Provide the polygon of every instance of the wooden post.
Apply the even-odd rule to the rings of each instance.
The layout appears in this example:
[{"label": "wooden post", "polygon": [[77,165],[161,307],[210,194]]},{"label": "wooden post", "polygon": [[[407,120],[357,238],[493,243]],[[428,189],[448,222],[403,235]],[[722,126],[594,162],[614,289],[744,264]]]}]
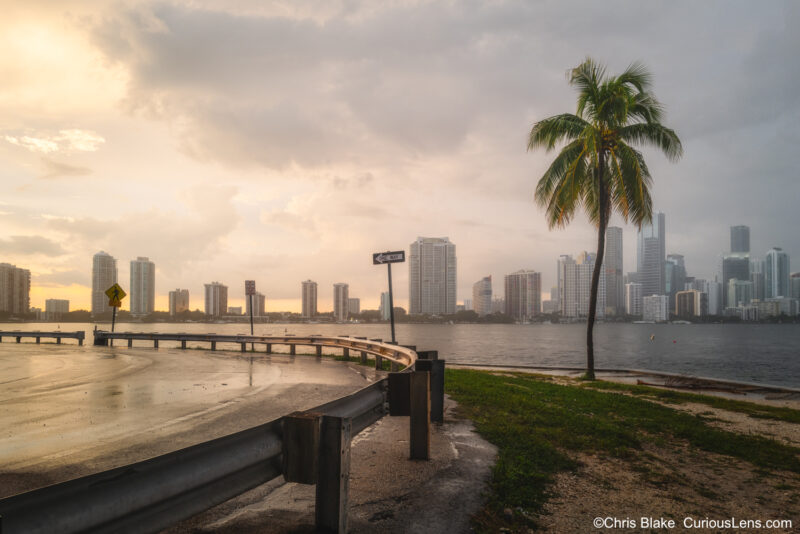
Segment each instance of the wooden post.
[{"label": "wooden post", "polygon": [[57,344],[61,344],[61,337],[57,337],[56,340]]},{"label": "wooden post", "polygon": [[283,475],[286,481],[307,484],[316,484],[318,479],[318,467],[320,431],[320,424],[321,418],[320,414],[308,412],[295,412],[283,418],[282,423],[283,428],[282,451]]},{"label": "wooden post", "polygon": [[246,343],[242,343],[240,344],[241,346],[241,352],[246,352]]},{"label": "wooden post", "polygon": [[390,373],[388,376],[388,390],[389,416],[410,416],[410,379],[411,373]]},{"label": "wooden post", "polygon": [[421,371],[415,371],[411,373],[410,382],[410,459],[428,460],[430,455],[430,373]]},{"label": "wooden post", "polygon": [[318,358],[322,356],[322,346],[320,345],[316,345],[316,355]]},{"label": "wooden post", "polygon": [[129,348],[132,347],[133,340],[132,338],[128,338],[127,343],[127,345]]},{"label": "wooden post", "polygon": [[154,339],[154,348],[159,348],[159,341],[158,339]]},{"label": "wooden post", "polygon": [[181,340],[181,349],[186,349],[186,340]]},{"label": "wooden post", "polygon": [[368,358],[367,354],[365,351],[361,351],[360,355],[361,363],[363,364],[367,364]]},{"label": "wooden post", "polygon": [[211,350],[214,351],[216,350],[216,341],[211,341]]},{"label": "wooden post", "polygon": [[343,351],[343,357],[347,360],[349,360],[349,348],[346,347],[342,349]]},{"label": "wooden post", "polygon": [[34,339],[36,339],[36,343],[39,344],[40,344],[40,338],[41,340],[40,336],[38,336]]},{"label": "wooden post", "polygon": [[295,355],[296,353],[296,347],[293,343],[291,346],[290,344],[290,355]]},{"label": "wooden post", "polygon": [[266,354],[271,354],[272,352],[272,345],[271,343],[267,343],[266,346]]},{"label": "wooden post", "polygon": [[383,368],[383,359],[381,356],[375,355],[375,369],[378,370],[382,370]]},{"label": "wooden post", "polygon": [[16,342],[19,343],[21,343],[21,337],[19,336],[16,337]]},{"label": "wooden post", "polygon": [[393,361],[391,361],[391,368],[390,366],[391,372],[398,372],[400,367],[400,366],[397,362]]},{"label": "wooden post", "polygon": [[351,419],[331,416],[322,416],[319,447],[318,476],[316,491],[316,506],[315,511],[317,531],[324,531],[335,532],[345,534],[349,525],[347,520],[350,464],[350,447],[352,426]]}]

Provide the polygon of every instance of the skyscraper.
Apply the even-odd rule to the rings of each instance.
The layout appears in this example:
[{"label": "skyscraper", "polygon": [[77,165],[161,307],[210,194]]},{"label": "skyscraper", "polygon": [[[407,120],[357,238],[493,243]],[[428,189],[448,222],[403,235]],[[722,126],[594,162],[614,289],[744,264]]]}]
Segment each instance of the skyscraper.
[{"label": "skyscraper", "polygon": [[146,315],[154,312],[155,287],[155,265],[146,257],[138,257],[137,259],[130,262],[130,311],[132,315]]},{"label": "skyscraper", "polygon": [[521,321],[527,320],[537,315],[541,312],[541,277],[540,273],[530,270],[521,270],[514,273],[506,275],[504,279],[505,284],[505,313],[511,317]]},{"label": "skyscraper", "polygon": [[741,281],[750,281],[750,259],[748,254],[744,253],[731,253],[733,254],[724,255],[722,259],[722,277],[723,309],[726,307],[735,307],[736,303],[730,303],[728,299],[728,285],[731,279],[735,279]]},{"label": "skyscraper", "polygon": [[211,316],[218,317],[227,314],[228,310],[228,287],[225,285],[218,282],[213,282],[205,285],[205,314]]},{"label": "skyscraper", "polygon": [[109,299],[105,293],[113,284],[117,283],[117,279],[118,273],[116,259],[104,251],[100,251],[93,256],[92,281],[92,304],[91,313],[93,317],[103,313],[112,311],[108,305]]},{"label": "skyscraper", "polygon": [[575,260],[569,255],[561,255],[558,260],[557,265],[557,278],[558,308],[560,315],[567,317],[577,317],[577,266]]},{"label": "skyscraper", "polygon": [[356,298],[350,297],[348,300],[348,307],[350,315],[358,315],[360,312],[360,298]]},{"label": "skyscraper", "polygon": [[317,283],[309,279],[302,282],[301,292],[302,304],[302,316],[309,318],[313,317],[317,315]]},{"label": "skyscraper", "polygon": [[637,271],[639,275],[639,281],[642,285],[642,291],[644,296],[665,294],[666,279],[665,274],[665,215],[659,212],[653,214],[651,223],[642,225],[638,233],[637,260]]},{"label": "skyscraper", "polygon": [[457,274],[456,265],[456,247],[447,237],[441,238],[431,238],[419,237],[410,245],[409,272],[409,314],[426,314],[443,315],[456,313],[456,278]]},{"label": "skyscraper", "polygon": [[189,310],[189,293],[188,289],[178,289],[169,292],[169,312],[171,316],[175,316],[175,315]]},{"label": "skyscraper", "polygon": [[390,320],[390,298],[389,292],[382,292],[380,299],[380,315],[383,320]]},{"label": "skyscraper", "polygon": [[753,298],[762,301],[765,299],[765,288],[766,290],[765,281],[765,259],[750,258],[750,280],[753,284]]},{"label": "skyscraper", "polygon": [[750,250],[750,228],[747,226],[740,225],[738,226],[732,226],[730,229],[731,253],[738,253],[749,254]]},{"label": "skyscraper", "polygon": [[[491,313],[492,295],[492,280],[490,275],[473,284],[473,290],[472,309],[480,316],[484,316]],[[465,310],[466,308],[466,300],[465,302]]]},{"label": "skyscraper", "polygon": [[786,297],[790,297],[791,289],[789,282],[790,278],[790,262],[788,254],[784,252],[778,247],[774,247],[766,254],[765,267],[765,298]]},{"label": "skyscraper", "polygon": [[668,254],[665,264],[665,280],[666,282],[665,293],[669,298],[669,308],[671,312],[675,312],[677,302],[675,296],[679,291],[683,291],[686,281],[686,270],[684,260],[684,256],[679,254]]},{"label": "skyscraper", "polygon": [[[596,255],[595,253],[582,252],[576,261],[570,255],[563,255],[559,258],[557,267],[559,302],[560,315],[567,317],[588,317],[591,294],[591,285]],[[606,308],[606,284],[605,273],[601,270],[598,286],[596,309],[596,317],[604,317]]]},{"label": "skyscraper", "polygon": [[606,310],[607,314],[615,315],[624,313],[624,292],[623,269],[623,233],[622,228],[616,227],[607,227],[604,260],[603,260],[606,285]]},{"label": "skyscraper", "polygon": [[791,296],[796,299],[800,299],[800,272],[795,272],[790,275],[790,282],[792,295]]},{"label": "skyscraper", "polygon": [[727,307],[732,308],[746,306],[750,304],[752,299],[752,283],[748,280],[740,280],[733,278],[728,281],[727,291],[728,295],[727,302],[728,302]]},{"label": "skyscraper", "polygon": [[630,282],[625,285],[626,293],[626,314],[633,316],[642,316],[642,287],[640,283]]},{"label": "skyscraper", "polygon": [[0,263],[0,311],[18,315],[28,313],[30,306],[30,271],[7,263]]},{"label": "skyscraper", "polygon": [[347,321],[349,312],[349,285],[345,283],[336,283],[333,287],[334,313],[334,320],[341,322]]},{"label": "skyscraper", "polygon": [[65,315],[69,313],[69,300],[61,299],[47,299],[45,302],[45,319],[49,321],[60,321],[63,317]]}]

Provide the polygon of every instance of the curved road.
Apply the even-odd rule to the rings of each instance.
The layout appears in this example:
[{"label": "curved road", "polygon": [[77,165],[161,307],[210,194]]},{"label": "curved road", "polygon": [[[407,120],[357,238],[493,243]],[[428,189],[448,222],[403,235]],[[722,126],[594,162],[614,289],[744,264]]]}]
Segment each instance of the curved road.
[{"label": "curved road", "polygon": [[0,345],[0,498],[13,494],[155,456],[266,422],[291,412],[306,409],[360,389],[376,379],[376,372],[368,368],[313,356],[269,355],[197,350],[129,348],[64,345],[6,344]]}]

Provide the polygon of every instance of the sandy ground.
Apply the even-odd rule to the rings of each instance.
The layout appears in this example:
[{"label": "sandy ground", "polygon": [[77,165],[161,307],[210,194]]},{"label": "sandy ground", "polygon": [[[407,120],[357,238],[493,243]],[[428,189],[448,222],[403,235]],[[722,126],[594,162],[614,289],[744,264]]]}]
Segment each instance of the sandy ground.
[{"label": "sandy ground", "polygon": [[[408,441],[409,423],[407,417],[386,417],[353,439],[351,451],[350,495],[348,520],[351,533],[403,533],[407,532],[432,533],[446,532],[451,533],[470,532],[470,517],[482,507],[484,488],[496,455],[496,449],[475,433],[470,422],[453,416],[454,402],[447,400],[444,424],[432,426],[430,461],[408,461],[409,447]],[[168,533],[188,532],[199,533],[261,533],[314,532],[314,486],[286,483],[279,478],[167,530]]]}]

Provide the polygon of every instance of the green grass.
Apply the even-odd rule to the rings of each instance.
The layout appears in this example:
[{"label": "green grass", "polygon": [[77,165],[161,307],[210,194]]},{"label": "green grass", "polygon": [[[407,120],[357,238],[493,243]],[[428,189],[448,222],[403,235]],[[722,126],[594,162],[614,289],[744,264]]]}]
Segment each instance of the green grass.
[{"label": "green grass", "polygon": [[[446,373],[446,390],[459,404],[459,411],[474,422],[478,432],[498,448],[498,458],[493,470],[487,507],[477,520],[478,529],[495,530],[501,526],[535,526],[529,518],[537,513],[549,496],[548,489],[556,474],[577,468],[576,453],[588,453],[628,460],[640,472],[647,483],[657,485],[674,482],[665,478],[665,473],[647,466],[647,455],[641,451],[644,442],[679,450],[684,446],[744,460],[766,470],[788,470],[800,474],[800,450],[760,436],[733,433],[710,426],[708,418],[679,411],[653,401],[664,399],[649,391],[635,396],[619,395],[615,386],[604,392],[605,383],[558,385],[551,378],[519,373],[498,375],[481,371],[449,369]],[[506,507],[517,511],[510,523],[502,515]],[[780,414],[790,420],[799,414],[793,411]],[[681,393],[687,400],[696,401],[695,396]]]},{"label": "green grass", "polygon": [[800,410],[782,407],[755,404],[750,402],[713,396],[675,391],[648,386],[624,384],[612,382],[596,381],[589,383],[584,383],[582,387],[611,391],[626,392],[640,397],[652,399],[671,404],[692,403],[697,403],[728,411],[740,413],[756,418],[775,420],[796,423],[800,423]]}]

